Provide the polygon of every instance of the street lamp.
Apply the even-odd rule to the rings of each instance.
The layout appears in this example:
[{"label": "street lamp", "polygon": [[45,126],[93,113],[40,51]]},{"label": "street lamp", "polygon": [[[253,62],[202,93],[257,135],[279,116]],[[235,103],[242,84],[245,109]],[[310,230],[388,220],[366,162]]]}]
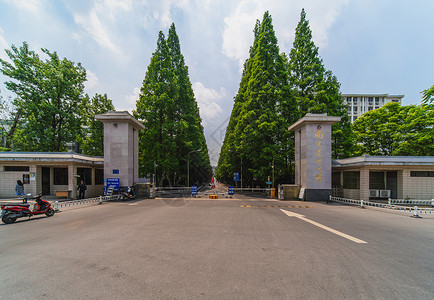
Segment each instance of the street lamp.
[{"label": "street lamp", "polygon": [[187,186],[190,187],[189,180],[189,155],[194,152],[201,152],[201,149],[197,149],[197,150],[190,151],[187,156],[187,180],[188,178]]}]

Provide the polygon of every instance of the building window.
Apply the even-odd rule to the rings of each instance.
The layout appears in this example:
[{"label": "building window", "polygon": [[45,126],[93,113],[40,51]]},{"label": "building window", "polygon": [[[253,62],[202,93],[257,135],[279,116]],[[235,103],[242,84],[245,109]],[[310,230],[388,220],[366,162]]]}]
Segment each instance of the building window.
[{"label": "building window", "polygon": [[434,177],[434,171],[411,171],[410,173],[410,177]]},{"label": "building window", "polygon": [[29,166],[4,166],[4,171],[7,172],[29,172]]},{"label": "building window", "polygon": [[385,188],[384,172],[369,172],[369,189],[373,189],[384,190]]},{"label": "building window", "polygon": [[68,185],[68,168],[53,168],[54,176],[54,185]]},{"label": "building window", "polygon": [[353,111],[356,112],[358,111],[358,108],[357,107],[353,107]]},{"label": "building window", "polygon": [[332,186],[339,186],[341,185],[340,178],[340,172],[332,172]]},{"label": "building window", "polygon": [[357,117],[358,116],[353,116],[353,122],[356,121]]},{"label": "building window", "polygon": [[379,105],[379,97],[375,97],[375,105]]},{"label": "building window", "polygon": [[95,185],[103,185],[104,181],[104,170],[102,169],[95,169]]},{"label": "building window", "polygon": [[344,181],[343,184],[344,185],[344,189],[360,189],[360,172],[358,171],[348,171],[343,173],[343,177]]},{"label": "building window", "polygon": [[372,111],[373,109],[372,105],[371,107],[370,105],[368,108],[368,111]]},{"label": "building window", "polygon": [[353,97],[353,103],[356,104],[357,104],[358,98],[357,97]]},{"label": "building window", "polygon": [[82,180],[84,180],[84,183],[87,185],[91,185],[92,183],[91,173],[92,173],[90,168],[77,168],[77,175],[81,176],[80,177],[78,181],[79,182]]}]

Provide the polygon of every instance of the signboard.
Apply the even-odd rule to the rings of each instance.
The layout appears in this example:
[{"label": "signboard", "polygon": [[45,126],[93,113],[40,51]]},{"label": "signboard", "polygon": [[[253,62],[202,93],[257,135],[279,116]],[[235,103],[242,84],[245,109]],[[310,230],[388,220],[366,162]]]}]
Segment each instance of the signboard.
[{"label": "signboard", "polygon": [[273,183],[271,181],[267,181],[266,184],[271,185]]},{"label": "signboard", "polygon": [[233,186],[229,186],[228,189],[228,195],[234,195],[234,187]]},{"label": "signboard", "polygon": [[197,186],[192,186],[191,189],[191,194],[193,195],[197,195]]},{"label": "signboard", "polygon": [[104,194],[105,194],[108,187],[112,186],[114,191],[119,191],[120,179],[118,178],[106,178],[108,179],[104,179]]},{"label": "signboard", "polygon": [[119,174],[119,169],[113,169],[112,172],[114,174]]},{"label": "signboard", "polygon": [[300,190],[298,198],[299,200],[303,200],[304,199],[305,189],[306,188],[300,188]]},{"label": "signboard", "polygon": [[234,172],[234,181],[239,181],[239,172]]}]

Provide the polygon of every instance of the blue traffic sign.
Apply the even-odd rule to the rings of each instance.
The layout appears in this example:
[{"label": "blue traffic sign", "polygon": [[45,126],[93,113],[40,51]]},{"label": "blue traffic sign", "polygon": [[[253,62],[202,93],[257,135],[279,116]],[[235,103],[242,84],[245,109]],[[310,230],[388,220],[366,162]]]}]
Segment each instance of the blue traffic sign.
[{"label": "blue traffic sign", "polygon": [[234,181],[239,181],[239,172],[234,172]]},{"label": "blue traffic sign", "polygon": [[103,190],[104,194],[105,194],[108,188],[112,186],[113,187],[113,191],[118,191],[119,189],[120,183],[120,179],[118,178],[106,178],[108,179],[104,179],[104,185]]},{"label": "blue traffic sign", "polygon": [[234,195],[234,187],[233,186],[229,186],[228,189],[228,195]]},{"label": "blue traffic sign", "polygon": [[197,195],[197,186],[192,186],[191,189],[191,194],[193,195]]}]

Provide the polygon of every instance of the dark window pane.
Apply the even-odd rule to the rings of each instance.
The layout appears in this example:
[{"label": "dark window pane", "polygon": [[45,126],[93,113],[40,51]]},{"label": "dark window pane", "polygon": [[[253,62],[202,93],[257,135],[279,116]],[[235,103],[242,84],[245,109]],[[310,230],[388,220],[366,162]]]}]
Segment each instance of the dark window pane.
[{"label": "dark window pane", "polygon": [[87,185],[91,185],[92,183],[91,173],[92,173],[90,168],[77,168],[77,175],[79,175],[78,183],[82,180],[84,180],[84,183]]},{"label": "dark window pane", "polygon": [[54,174],[54,185],[68,185],[68,168],[53,168]]}]

